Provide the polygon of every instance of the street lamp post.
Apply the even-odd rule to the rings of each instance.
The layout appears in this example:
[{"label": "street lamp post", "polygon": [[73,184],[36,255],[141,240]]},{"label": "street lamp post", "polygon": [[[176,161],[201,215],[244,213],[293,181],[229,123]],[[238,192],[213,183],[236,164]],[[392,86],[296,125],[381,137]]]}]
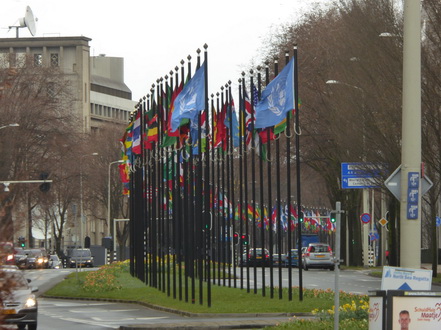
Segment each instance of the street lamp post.
[{"label": "street lamp post", "polygon": [[[369,224],[362,224],[363,234],[362,233],[363,255],[363,262],[364,266],[368,266],[369,262],[368,261],[369,255],[368,228]],[[342,85],[353,88],[361,92],[362,102],[361,107],[362,105],[362,113],[364,117],[365,111],[365,91],[360,87],[343,82],[335,80],[328,80],[325,84],[335,84]],[[363,213],[370,213],[368,205],[369,197],[369,192],[367,188],[362,188],[362,203]],[[362,140],[363,144],[362,149],[363,147],[363,154],[365,151],[365,124],[363,118],[363,135]],[[346,258],[348,263],[349,257],[349,249],[348,251],[349,244],[348,239],[348,235],[346,235],[347,239],[346,250],[347,255]],[[363,155],[363,161],[365,161],[365,155]],[[372,226],[372,220],[371,222],[371,228]]]},{"label": "street lamp post", "polygon": [[84,242],[84,237],[83,239],[84,231],[84,224],[83,205],[83,184],[82,175],[83,177],[82,168],[82,161],[84,157],[91,156],[96,156],[99,154],[95,152],[91,154],[82,155],[80,158],[80,247],[82,246],[82,242]]},{"label": "street lamp post", "polygon": [[110,233],[113,241],[113,254],[116,250],[115,251],[116,241],[116,234],[114,226],[112,226],[110,217],[111,197],[111,165],[114,164],[122,163],[125,161],[123,160],[119,160],[111,162],[110,161],[108,168],[108,195],[107,216],[107,224],[109,229],[113,231],[113,234],[112,232]]}]

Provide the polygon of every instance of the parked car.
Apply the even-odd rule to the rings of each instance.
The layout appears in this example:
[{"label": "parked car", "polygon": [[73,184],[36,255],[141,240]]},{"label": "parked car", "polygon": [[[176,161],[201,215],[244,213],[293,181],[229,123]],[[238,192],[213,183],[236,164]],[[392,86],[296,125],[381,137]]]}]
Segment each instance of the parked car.
[{"label": "parked car", "polygon": [[329,269],[333,271],[335,267],[334,258],[333,253],[331,248],[328,244],[322,243],[310,243],[306,250],[304,254],[303,261],[303,267],[306,271],[310,268],[325,268]]},{"label": "parked car", "polygon": [[34,293],[38,291],[37,287],[32,288],[29,286],[30,280],[26,280],[23,275],[23,272],[15,266],[6,266],[0,268],[0,272],[2,272],[2,276],[0,276],[0,286],[6,285],[10,281],[16,283],[12,289],[12,294],[4,298],[3,305],[0,305],[0,312],[4,318],[5,324],[17,325],[18,329],[23,329],[27,326],[27,330],[37,330],[37,325],[38,307],[37,300]]},{"label": "parked car", "polygon": [[50,255],[49,258],[49,268],[54,269],[58,269],[63,268],[63,265],[61,259],[57,256],[59,255]]},{"label": "parked car", "polygon": [[299,264],[298,251],[297,249],[291,249],[291,251],[290,256],[288,253],[284,255],[284,266],[287,267],[289,266],[294,267],[298,267]]},{"label": "parked car", "polygon": [[256,266],[269,266],[270,264],[269,252],[267,249],[257,248],[250,248],[248,254],[243,254],[243,265]]},{"label": "parked car", "polygon": [[272,260],[273,266],[278,267],[280,264],[283,267],[285,267],[286,263],[286,254],[282,254],[276,253],[272,255]]},{"label": "parked car", "polygon": [[19,267],[21,269],[27,269],[28,267],[28,263],[27,256],[25,253],[23,248],[18,248],[17,246],[15,249],[15,265]]},{"label": "parked car", "polygon": [[69,264],[71,268],[78,267],[93,267],[93,257],[90,249],[83,248],[79,248],[77,249],[73,249],[71,255],[69,259]]}]

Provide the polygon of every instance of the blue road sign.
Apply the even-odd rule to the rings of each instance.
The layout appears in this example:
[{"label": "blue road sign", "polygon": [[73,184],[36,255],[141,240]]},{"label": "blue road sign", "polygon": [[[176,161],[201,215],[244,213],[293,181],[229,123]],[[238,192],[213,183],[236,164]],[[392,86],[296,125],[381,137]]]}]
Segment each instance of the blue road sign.
[{"label": "blue road sign", "polygon": [[436,216],[436,225],[437,227],[441,226],[441,218],[438,216]]},{"label": "blue road sign", "polygon": [[408,203],[414,204],[418,204],[418,201],[419,189],[415,188],[409,188],[408,191]]},{"label": "blue road sign", "polygon": [[408,187],[410,188],[414,188],[418,189],[419,187],[419,173],[417,172],[408,172]]},{"label": "blue road sign", "polygon": [[341,180],[343,189],[377,188],[379,187],[377,178],[380,176],[382,167],[372,163],[341,163]]},{"label": "blue road sign", "polygon": [[418,219],[418,204],[409,204],[408,202],[407,207],[407,219],[413,220]]},{"label": "blue road sign", "polygon": [[371,215],[368,213],[363,213],[360,218],[363,223],[366,224],[370,223],[371,219]]}]

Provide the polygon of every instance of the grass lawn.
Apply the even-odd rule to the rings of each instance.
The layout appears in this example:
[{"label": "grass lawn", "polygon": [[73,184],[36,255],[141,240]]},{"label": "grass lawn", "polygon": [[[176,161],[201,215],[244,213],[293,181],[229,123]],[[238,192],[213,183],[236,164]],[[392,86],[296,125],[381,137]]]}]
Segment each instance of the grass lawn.
[{"label": "grass lawn", "polygon": [[[293,318],[293,321],[274,327],[274,329],[333,329],[332,311],[334,300],[334,294],[331,290],[309,289],[303,289],[303,301],[299,301],[299,288],[293,288],[293,296],[290,302],[288,298],[288,289],[282,289],[282,299],[279,299],[279,291],[274,289],[274,298],[270,298],[270,291],[268,287],[264,298],[262,294],[262,290],[258,290],[257,294],[243,289],[211,285],[211,307],[207,307],[207,287],[205,282],[203,286],[203,302],[200,304],[198,291],[199,283],[196,279],[195,303],[185,302],[185,291],[183,287],[182,295],[183,299],[174,299],[172,289],[169,295],[162,290],[146,286],[143,282],[130,275],[126,265],[116,270],[109,266],[102,267],[97,271],[85,271],[68,275],[66,279],[45,293],[45,297],[59,297],[112,299],[126,301],[136,301],[150,305],[179,310],[183,312],[194,313],[303,313],[313,316],[312,311],[319,317],[314,321],[300,321]],[[367,329],[366,303],[369,297],[349,294],[340,292],[340,305],[343,309],[340,313],[341,326],[348,329]],[[188,291],[189,296],[188,300],[191,301],[191,287]],[[360,311],[364,316],[360,317]]]},{"label": "grass lawn", "polygon": [[[287,289],[282,290],[282,300],[278,296],[279,292],[275,289],[274,298],[270,298],[269,288],[266,292],[265,298],[260,289],[256,295],[252,292],[247,293],[246,289],[241,289],[212,285],[211,289],[212,297],[212,306],[208,308],[206,300],[207,288],[204,283],[203,297],[204,301],[201,306],[199,299],[198,281],[196,284],[195,304],[184,302],[186,292],[182,291],[183,301],[172,298],[173,292],[168,296],[167,292],[146,286],[143,282],[126,272],[122,272],[116,276],[121,288],[107,291],[86,291],[83,286],[85,279],[89,272],[80,272],[78,281],[76,273],[72,273],[65,280],[46,292],[44,296],[115,299],[141,302],[180,310],[193,313],[309,313],[315,309],[329,309],[333,306],[334,296],[332,292],[326,292],[322,290],[304,290],[303,301],[299,302],[299,292],[298,288],[293,289],[293,299],[289,302]],[[340,299],[342,304],[351,302],[355,297],[348,294],[342,294]],[[191,288],[189,288],[189,301],[191,301]]]}]

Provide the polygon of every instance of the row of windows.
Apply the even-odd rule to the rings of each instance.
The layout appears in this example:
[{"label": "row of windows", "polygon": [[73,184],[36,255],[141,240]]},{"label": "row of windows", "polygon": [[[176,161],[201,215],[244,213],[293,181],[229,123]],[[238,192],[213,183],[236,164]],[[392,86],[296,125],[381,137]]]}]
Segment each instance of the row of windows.
[{"label": "row of windows", "polygon": [[128,121],[130,113],[129,111],[115,108],[98,104],[95,104],[91,103],[91,108],[90,110],[92,115],[96,115],[114,119],[124,121]]},{"label": "row of windows", "polygon": [[[41,67],[44,65],[44,61],[43,54],[39,53],[30,54],[24,53],[0,53],[0,68],[22,68],[26,66],[31,64],[36,67]],[[59,53],[49,53],[49,65],[52,67],[59,67]]]}]

